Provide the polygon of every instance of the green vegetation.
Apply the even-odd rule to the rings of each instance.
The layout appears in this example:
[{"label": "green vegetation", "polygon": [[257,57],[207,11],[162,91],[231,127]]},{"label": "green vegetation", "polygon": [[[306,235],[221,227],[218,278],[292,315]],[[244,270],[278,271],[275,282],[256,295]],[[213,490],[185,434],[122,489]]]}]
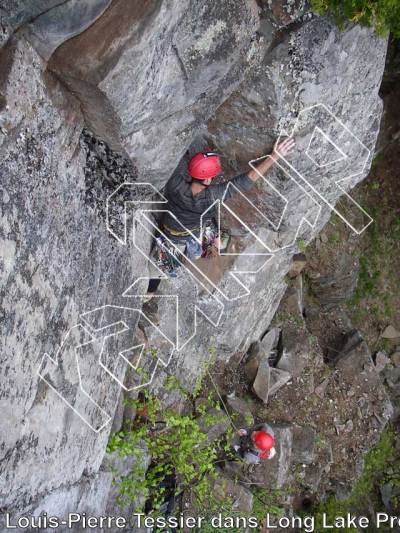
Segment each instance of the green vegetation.
[{"label": "green vegetation", "polygon": [[340,28],[344,23],[348,21],[374,27],[379,35],[385,35],[390,31],[396,38],[400,37],[400,2],[397,0],[312,0],[312,6],[315,11],[321,14],[327,13],[332,13]]},{"label": "green vegetation", "polygon": [[[351,494],[347,499],[341,500],[337,500],[333,496],[324,501],[315,509],[316,527],[317,532],[326,531],[322,529],[322,516],[324,512],[327,517],[327,522],[333,523],[336,516],[343,516],[349,512],[364,514],[369,510],[362,507],[368,498],[372,500],[376,499],[376,495],[381,485],[385,483],[390,483],[393,487],[400,488],[400,470],[399,453],[396,449],[396,434],[393,429],[389,429],[382,433],[379,443],[374,448],[370,450],[366,456],[362,475],[355,485]],[[344,532],[352,532],[357,530],[352,529],[340,529]],[[374,502],[378,508],[380,502]],[[392,502],[397,506],[400,502]]]},{"label": "green vegetation", "polygon": [[[216,512],[221,513],[223,523],[225,517],[243,519],[250,517],[255,517],[259,526],[261,526],[265,520],[267,513],[274,515],[278,517],[284,516],[285,510],[280,505],[280,503],[287,492],[279,489],[271,490],[259,488],[253,491],[253,504],[251,513],[247,513],[235,511],[232,507],[232,502],[228,500],[219,504]],[[218,528],[218,531],[224,533],[243,533],[244,527],[230,527],[228,528]],[[201,533],[210,533],[216,530],[212,525],[209,520],[206,520],[201,529]],[[211,518],[213,513],[208,512],[205,516]],[[262,529],[260,528],[257,531]]]},{"label": "green vegetation", "polygon": [[[161,410],[159,401],[146,392],[144,402],[136,400],[130,401],[141,413],[145,413],[141,421],[135,421],[132,427],[114,434],[109,441],[108,452],[116,452],[122,457],[133,455],[138,458],[135,468],[126,476],[122,476],[119,481],[120,503],[124,505],[137,501],[139,494],[146,500],[150,499],[155,510],[162,504],[165,490],[161,485],[168,476],[174,475],[177,482],[177,492],[187,491],[200,507],[209,508],[210,484],[215,476],[215,464],[220,446],[220,442],[210,442],[206,433],[200,428],[199,423],[194,414],[181,415],[171,410]],[[142,458],[146,449],[152,457],[152,465],[146,473]],[[216,422],[215,416],[207,415],[204,420],[207,426]],[[203,404],[196,413],[204,415],[209,406]],[[219,409],[219,405],[212,404],[212,407]]]},{"label": "green vegetation", "polygon": [[[357,287],[353,296],[349,303],[361,321],[369,311],[381,322],[385,322],[393,317],[394,313],[394,305],[392,300],[395,295],[387,290],[387,283],[393,276],[392,270],[393,266],[391,262],[388,258],[397,256],[400,239],[400,219],[396,218],[388,229],[382,224],[385,220],[379,212],[377,208],[371,208],[370,211],[374,221],[367,230],[366,235],[366,245],[363,254],[359,257],[360,267],[358,283]],[[369,300],[375,300],[376,304],[372,306],[368,310],[365,306],[359,305]]]},{"label": "green vegetation", "polygon": [[308,243],[303,239],[298,239],[297,241],[297,245],[299,252],[303,253],[305,252],[308,245]]}]

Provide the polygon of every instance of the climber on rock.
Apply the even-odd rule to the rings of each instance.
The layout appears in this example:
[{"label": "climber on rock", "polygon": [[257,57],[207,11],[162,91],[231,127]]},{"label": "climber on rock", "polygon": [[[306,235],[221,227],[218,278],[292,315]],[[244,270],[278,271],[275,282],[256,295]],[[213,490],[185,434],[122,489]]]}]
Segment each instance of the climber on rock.
[{"label": "climber on rock", "polygon": [[271,459],[276,455],[274,433],[271,427],[265,423],[261,423],[247,429],[239,429],[233,447],[234,449],[247,464],[260,464],[261,460]]},{"label": "climber on rock", "polygon": [[[167,183],[164,194],[168,202],[166,207],[166,211],[161,221],[160,228],[167,238],[163,238],[161,233],[156,236],[155,240],[156,244],[155,249],[158,253],[157,262],[158,266],[172,276],[176,275],[176,268],[180,265],[176,254],[181,253],[191,260],[209,255],[208,251],[213,244],[216,248],[224,249],[223,243],[219,240],[220,236],[211,229],[207,234],[207,223],[212,229],[213,210],[207,211],[216,200],[227,200],[238,191],[245,193],[251,189],[256,181],[269,170],[280,157],[288,154],[293,148],[295,143],[293,138],[287,138],[283,141],[275,144],[272,154],[264,159],[248,172],[239,175],[224,183],[214,184],[213,180],[221,173],[221,163],[219,154],[211,152],[199,152],[191,158],[188,165],[188,176],[180,174],[173,176]],[[160,279],[152,279],[149,285],[149,294],[154,293],[159,285]],[[205,227],[202,246],[198,240],[200,236],[201,222]],[[228,188],[228,183],[235,186]],[[172,242],[174,246],[170,245],[168,241]]]}]

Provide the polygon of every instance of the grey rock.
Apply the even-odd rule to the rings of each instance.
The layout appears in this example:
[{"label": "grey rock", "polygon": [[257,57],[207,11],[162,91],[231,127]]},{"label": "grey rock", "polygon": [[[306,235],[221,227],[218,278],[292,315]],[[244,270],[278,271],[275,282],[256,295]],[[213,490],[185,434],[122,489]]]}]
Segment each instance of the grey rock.
[{"label": "grey rock", "polygon": [[[5,363],[1,367],[2,396],[0,490],[1,506],[23,508],[27,502],[49,492],[78,483],[83,474],[95,475],[101,464],[111,427],[111,422],[98,434],[69,407],[77,406],[83,417],[95,427],[114,415],[121,387],[99,363],[99,346],[82,327],[71,329],[82,322],[81,313],[103,306],[105,302],[117,304],[126,288],[146,270],[146,262],[135,255],[133,250],[116,244],[107,231],[104,219],[96,209],[87,205],[85,175],[86,155],[79,143],[83,122],[77,101],[48,73],[44,74],[45,65],[31,45],[22,39],[3,50],[2,59],[8,64],[7,76],[0,79],[0,90],[7,104],[1,111],[1,119],[6,125],[6,133],[0,133],[0,172],[4,189],[1,220],[2,260],[1,313],[5,317],[1,348]],[[132,340],[117,334],[104,353],[104,365],[114,365],[115,371],[123,382],[126,366],[122,359],[114,356]],[[87,393],[105,412],[96,411],[80,390],[73,347],[87,341],[80,367],[81,377]],[[69,400],[68,406],[38,374],[39,368],[57,390],[62,390]],[[124,316],[131,335],[136,326],[138,315],[134,312]],[[45,352],[54,358],[62,345],[57,366],[44,356]],[[67,345],[62,343],[70,330]],[[111,318],[104,314],[104,325]]]},{"label": "grey rock", "polygon": [[[70,328],[81,322],[81,313],[111,302],[121,309],[136,298],[121,297],[124,291],[147,272],[146,261],[130,246],[122,246],[110,237],[101,208],[107,199],[109,166],[96,165],[94,172],[84,170],[95,158],[78,142],[86,121],[101,138],[119,136],[121,147],[136,159],[141,176],[158,187],[163,186],[186,150],[199,140],[224,152],[227,177],[246,169],[249,160],[271,148],[278,131],[289,126],[302,108],[323,102],[373,151],[382,109],[378,94],[387,43],[370,29],[351,25],[340,31],[325,17],[301,23],[269,49],[272,39],[267,26],[263,36],[255,35],[260,23],[256,2],[205,2],[200,9],[197,2],[170,0],[163,2],[114,2],[87,30],[58,47],[47,65],[19,32],[1,55],[0,172],[2,179],[2,309],[2,396],[0,486],[0,504],[19,512],[31,501],[83,482],[83,477],[95,478],[103,461],[110,425],[99,434],[88,427],[36,374],[44,353],[55,355]],[[284,278],[290,267],[295,233],[307,242],[323,229],[331,209],[323,209],[315,224],[298,226],[307,217],[313,220],[315,203],[278,169],[268,177],[289,202],[288,216],[278,231],[265,221],[250,217],[251,227],[258,237],[282,249],[264,267],[259,256],[242,255],[231,260],[236,271],[259,270],[257,274],[240,274],[249,287],[249,294],[238,294],[238,284],[225,269],[218,279],[218,291],[243,298],[224,300],[224,313],[217,328],[200,317],[194,339],[171,360],[169,369],[190,391],[210,358],[209,347],[213,346],[221,359],[228,360],[233,353],[246,350],[268,327],[286,289]],[[98,347],[85,343],[89,352],[83,375],[88,391],[113,418],[120,385],[98,366]],[[1,7],[2,43],[20,28],[60,2],[4,0]],[[105,355],[107,365],[119,363],[118,376],[124,382],[126,366],[115,354],[130,347],[138,318],[126,312],[121,316],[103,317],[107,323],[128,322],[129,332],[110,341],[110,352]],[[321,195],[334,206],[343,192],[332,184],[343,177],[344,168],[339,165],[311,176]],[[290,431],[282,440],[284,450],[276,459],[276,476],[270,474],[270,483],[281,484],[287,476]],[[45,375],[62,380],[72,404],[82,400],[77,377],[64,381],[49,360]],[[282,203],[261,186],[258,200],[276,222],[282,211]],[[186,310],[196,297],[178,280],[165,283],[164,294],[178,294]],[[242,251],[258,253],[261,247],[249,234],[234,226]],[[159,317],[165,331],[171,331],[176,322],[171,305],[164,304]],[[348,192],[368,173],[368,164],[345,184]],[[56,39],[44,42],[49,51],[67,27],[76,27],[72,16]],[[83,83],[73,89],[59,79],[75,78]],[[193,312],[184,315],[184,326],[193,331]],[[63,359],[63,369],[70,378],[74,364]],[[149,250],[151,238],[142,232],[142,249]],[[73,336],[73,342],[88,340],[84,333]],[[310,132],[298,136],[300,150]],[[147,285],[141,280],[134,289],[142,293]],[[110,118],[99,120],[107,104]],[[162,387],[162,379],[155,380],[153,392]],[[53,514],[64,509],[58,498]],[[156,340],[151,331],[145,331],[151,343]],[[313,148],[318,161],[325,155]],[[88,406],[83,416],[94,414]]]},{"label": "grey rock", "polygon": [[294,317],[298,317],[302,319],[304,305],[303,304],[303,285],[302,276],[297,276],[292,286],[288,288],[284,297],[284,306],[285,311]]},{"label": "grey rock", "polygon": [[86,0],[83,3],[78,0],[71,0],[64,2],[39,16],[28,26],[28,39],[44,59],[48,60],[52,54],[62,43],[86,30],[96,19],[102,15],[107,7],[111,4],[111,0]]},{"label": "grey rock", "polygon": [[0,9],[0,47],[4,45],[13,34],[15,32],[24,25],[42,14],[61,4],[65,3],[65,0],[3,0]]},{"label": "grey rock", "polygon": [[227,476],[221,471],[218,471],[216,479],[213,484],[213,495],[217,501],[222,502],[230,501],[232,506],[232,511],[242,513],[249,513],[252,511],[253,501],[253,496],[252,492],[241,485],[234,480]]},{"label": "grey rock", "polygon": [[380,351],[376,353],[375,358],[375,367],[377,372],[382,372],[387,365],[391,363],[391,361],[387,355],[384,351]]},{"label": "grey rock", "polygon": [[358,347],[362,346],[364,343],[362,335],[358,330],[353,329],[344,334],[340,343],[337,348],[331,349],[328,353],[328,360],[336,364],[336,363],[351,357],[353,356]]},{"label": "grey rock", "polygon": [[[157,186],[163,185],[176,167],[195,134],[204,124],[220,104],[238,85],[248,68],[255,63],[257,46],[254,36],[259,24],[257,4],[254,0],[244,3],[227,0],[220,4],[207,0],[199,10],[197,3],[189,0],[169,0],[165,3],[147,2],[139,10],[137,4],[127,7],[125,3],[115,2],[90,30],[60,46],[51,63],[56,70],[87,81],[97,80],[99,89],[105,94],[121,121],[121,132],[126,150],[137,162],[140,175]],[[109,42],[114,42],[112,47],[104,46],[105,31]],[[229,24],[226,16],[229,12]]]},{"label": "grey rock", "polygon": [[221,410],[215,408],[211,408],[203,415],[198,419],[199,428],[208,435],[208,441],[211,442],[216,440],[226,433],[226,432],[230,426],[230,420],[228,416]]},{"label": "grey rock", "polygon": [[[50,516],[56,516],[61,520],[68,520],[69,513],[85,513],[89,516],[98,516],[106,514],[107,502],[112,481],[112,474],[107,472],[100,472],[92,477],[84,477],[77,483],[70,486],[62,487],[54,490],[41,498],[36,500],[17,512],[10,511],[10,521],[15,524],[19,517],[24,516],[31,516],[37,518],[45,512]],[[4,533],[10,529],[5,525],[5,520],[4,515],[0,517],[0,530]],[[66,526],[61,525],[58,529],[61,533],[66,533],[71,530]],[[42,528],[39,530],[49,533],[55,528]]]},{"label": "grey rock", "polygon": [[321,232],[320,236],[319,236],[322,243],[327,243],[328,241],[328,237],[326,233],[325,232]]},{"label": "grey rock", "polygon": [[[310,280],[312,293],[318,298],[320,304],[327,309],[333,308],[339,304],[348,300],[352,297],[357,286],[359,271],[359,263],[357,257],[349,253],[340,253],[337,260],[333,261],[322,271],[320,276]],[[327,235],[322,233],[325,237],[327,240]]]},{"label": "grey rock", "polygon": [[255,380],[257,373],[258,367],[262,358],[265,358],[270,361],[273,361],[277,359],[277,347],[280,335],[280,328],[273,328],[265,334],[260,341],[253,342],[249,349],[248,356],[245,366],[245,372],[247,377],[251,382]]},{"label": "grey rock", "polygon": [[264,403],[268,402],[270,388],[271,370],[272,370],[266,358],[262,358],[258,366],[257,374],[255,380],[253,384],[253,389],[256,394]]},{"label": "grey rock", "polygon": [[279,328],[274,327],[265,334],[262,338],[260,342],[260,349],[265,357],[269,358],[273,350],[276,350],[279,339],[281,332]]},{"label": "grey rock", "polygon": [[[246,376],[250,382],[254,381],[256,377],[259,365],[259,357],[255,353],[256,349],[258,350],[258,353],[260,353],[259,345],[259,341],[256,341],[256,343],[253,343],[250,350],[250,355],[245,364],[244,369]],[[256,344],[258,348],[255,349]]]},{"label": "grey rock", "polygon": [[323,398],[325,395],[330,380],[329,377],[325,379],[315,388],[315,394],[321,398]]},{"label": "grey rock", "polygon": [[136,479],[143,479],[150,464],[151,459],[145,446],[139,444],[137,454],[122,457],[116,452],[106,454],[103,461],[102,468],[105,472],[111,473],[113,482],[108,495],[107,504],[105,512],[111,516],[120,516],[130,517],[135,511],[142,510],[145,502],[144,494],[138,493],[134,501],[126,500],[122,497],[120,484],[123,478],[127,476],[133,471]]},{"label": "grey rock", "polygon": [[293,463],[304,464],[308,465],[313,463],[315,456],[315,440],[316,434],[315,430],[311,427],[303,427],[295,426],[293,429],[292,458]]},{"label": "grey rock", "polygon": [[267,403],[269,397],[273,395],[290,380],[291,374],[287,371],[272,367],[269,366],[268,360],[262,359],[260,362],[256,378],[253,384],[253,390],[264,403]]},{"label": "grey rock", "polygon": [[235,396],[228,396],[226,400],[227,406],[230,410],[232,414],[233,419],[236,426],[242,428],[251,427],[254,423],[254,418],[248,402],[242,399]]},{"label": "grey rock", "polygon": [[381,334],[381,337],[385,339],[387,339],[394,340],[400,338],[400,332],[393,327],[395,326],[389,325],[388,325]]},{"label": "grey rock", "polygon": [[270,380],[269,387],[269,395],[271,396],[275,394],[281,388],[287,383],[289,382],[292,377],[290,373],[284,370],[277,368],[271,368]]},{"label": "grey rock", "polygon": [[383,374],[385,378],[388,385],[393,389],[397,388],[400,384],[400,368],[398,367],[392,369],[386,368],[383,372]]},{"label": "grey rock", "polygon": [[246,376],[252,383],[256,377],[259,365],[262,358],[266,358],[267,360],[272,361],[277,359],[277,347],[280,335],[280,328],[273,328],[265,334],[260,341],[257,341],[252,344],[248,352],[248,358],[245,364],[245,368]]},{"label": "grey rock", "polygon": [[400,352],[398,351],[394,353],[390,356],[393,364],[397,367],[399,367],[400,365]]},{"label": "grey rock", "polygon": [[288,322],[283,325],[282,330],[282,352],[279,360],[277,364],[278,369],[289,373],[295,378],[300,376],[308,360],[311,349],[309,334],[304,328],[298,326],[296,323]]},{"label": "grey rock", "polygon": [[386,483],[380,487],[380,492],[383,503],[385,507],[389,512],[393,512],[396,506],[395,502],[400,494],[400,489],[394,486],[390,483]]}]

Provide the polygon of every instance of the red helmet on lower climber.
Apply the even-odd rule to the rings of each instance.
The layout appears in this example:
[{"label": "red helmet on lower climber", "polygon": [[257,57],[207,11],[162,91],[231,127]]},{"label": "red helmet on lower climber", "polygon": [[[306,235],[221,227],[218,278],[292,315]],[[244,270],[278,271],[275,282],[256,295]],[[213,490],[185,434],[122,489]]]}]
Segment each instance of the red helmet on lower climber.
[{"label": "red helmet on lower climber", "polygon": [[203,180],[215,178],[221,171],[221,164],[219,155],[215,153],[211,152],[199,152],[193,156],[190,160],[188,164],[188,171],[190,176],[195,179]]},{"label": "red helmet on lower climber", "polygon": [[254,444],[259,450],[264,451],[268,451],[272,449],[274,447],[275,443],[274,437],[268,433],[264,431],[254,431],[251,437]]}]

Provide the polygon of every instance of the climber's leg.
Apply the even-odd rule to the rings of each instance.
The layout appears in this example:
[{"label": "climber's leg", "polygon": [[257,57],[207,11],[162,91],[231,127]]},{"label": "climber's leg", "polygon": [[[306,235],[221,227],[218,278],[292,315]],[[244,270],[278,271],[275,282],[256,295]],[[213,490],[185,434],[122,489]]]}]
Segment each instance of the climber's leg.
[{"label": "climber's leg", "polygon": [[149,280],[148,290],[147,293],[152,295],[156,292],[158,288],[160,283],[161,283],[161,279],[157,278],[155,278]]}]

